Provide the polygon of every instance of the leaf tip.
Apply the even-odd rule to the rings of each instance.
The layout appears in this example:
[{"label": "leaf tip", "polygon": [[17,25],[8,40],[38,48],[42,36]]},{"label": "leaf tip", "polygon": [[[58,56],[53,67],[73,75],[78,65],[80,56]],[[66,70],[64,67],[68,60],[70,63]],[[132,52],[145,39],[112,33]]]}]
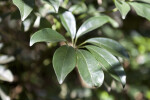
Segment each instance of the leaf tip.
[{"label": "leaf tip", "polygon": [[63,80],[61,78],[59,81],[59,84],[62,84],[63,82]]},{"label": "leaf tip", "polygon": [[125,19],[126,17],[127,16],[122,16],[122,19]]},{"label": "leaf tip", "polygon": [[30,42],[29,46],[31,47],[34,43],[31,41]]}]

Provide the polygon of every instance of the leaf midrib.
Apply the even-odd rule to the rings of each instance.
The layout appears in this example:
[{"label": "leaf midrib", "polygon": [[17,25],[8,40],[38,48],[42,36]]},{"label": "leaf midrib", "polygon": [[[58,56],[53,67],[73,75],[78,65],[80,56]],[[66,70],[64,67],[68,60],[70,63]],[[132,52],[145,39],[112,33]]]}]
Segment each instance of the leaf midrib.
[{"label": "leaf midrib", "polygon": [[[64,59],[63,62],[61,69],[61,81],[62,79],[62,74],[64,73],[62,73],[64,65],[64,63],[66,59]],[[65,57],[63,58],[66,58],[69,47],[67,45],[67,49],[65,53]]]},{"label": "leaf midrib", "polygon": [[86,60],[84,56],[81,51],[79,51],[80,53],[83,57],[86,63],[88,71],[90,74],[90,78],[92,82],[93,85],[92,75],[89,70],[88,67],[87,61]]}]

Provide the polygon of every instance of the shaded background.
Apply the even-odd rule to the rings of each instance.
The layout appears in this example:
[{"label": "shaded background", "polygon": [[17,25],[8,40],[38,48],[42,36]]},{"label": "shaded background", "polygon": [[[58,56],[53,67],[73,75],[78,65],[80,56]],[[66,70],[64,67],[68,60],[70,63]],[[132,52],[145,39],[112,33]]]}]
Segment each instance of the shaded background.
[{"label": "shaded background", "polygon": [[[77,28],[88,18],[96,15],[105,14],[109,15],[119,23],[119,28],[114,28],[109,23],[100,28],[85,35],[79,39],[79,43],[89,38],[98,36],[111,38],[118,41],[120,43],[126,48],[130,56],[130,61],[125,60],[123,64],[127,77],[127,83],[124,89],[122,88],[121,84],[115,81],[110,77],[105,74],[105,80],[103,84],[100,88],[90,89],[85,87],[84,84],[81,84],[81,80],[78,75],[77,70],[75,70],[69,74],[62,85],[59,85],[55,74],[53,69],[52,62],[52,57],[54,52],[62,43],[49,44],[43,43],[39,43],[29,48],[29,42],[31,34],[42,28],[51,28],[66,36],[69,41],[70,39],[68,35],[59,20],[58,15],[53,13],[54,9],[50,6],[41,2],[40,0],[36,0],[36,6],[34,10],[27,19],[23,22],[21,22],[20,14],[17,8],[13,5],[11,0],[0,0],[0,58],[2,66],[10,69],[14,76],[14,81],[10,83],[8,82],[0,81],[0,86],[7,95],[9,95],[12,100],[150,100],[150,35],[150,22],[143,18],[136,15],[135,11],[133,10],[130,11],[125,20],[122,20],[119,12],[112,12],[112,9],[115,8],[114,3],[110,0],[103,0],[103,2],[100,0],[64,0],[61,6],[68,9],[73,12],[76,18],[77,24]],[[15,57],[8,63],[2,63],[11,58],[9,57]],[[7,56],[7,59],[1,59],[3,55]]]}]

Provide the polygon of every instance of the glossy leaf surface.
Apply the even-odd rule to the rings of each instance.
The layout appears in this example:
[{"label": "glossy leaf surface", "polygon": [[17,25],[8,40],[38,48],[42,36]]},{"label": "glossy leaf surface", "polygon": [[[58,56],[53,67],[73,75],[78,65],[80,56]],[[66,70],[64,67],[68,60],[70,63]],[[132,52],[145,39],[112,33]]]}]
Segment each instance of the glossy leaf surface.
[{"label": "glossy leaf surface", "polygon": [[129,56],[123,46],[121,45],[117,42],[111,39],[105,38],[90,38],[92,39],[88,39],[88,40],[84,42],[89,43],[90,43],[98,46],[103,48],[107,50],[116,56],[119,56],[129,58]]},{"label": "glossy leaf surface", "polygon": [[118,9],[119,10],[121,14],[123,19],[125,19],[126,16],[130,10],[130,8],[129,4],[124,1],[119,0],[121,1],[115,0],[115,4]]},{"label": "glossy leaf surface", "polygon": [[53,42],[51,43],[55,42],[66,41],[64,37],[62,35],[55,31],[49,28],[45,28],[43,29],[42,29],[34,33],[31,37],[30,41],[30,45],[31,47],[34,43],[41,42]]},{"label": "glossy leaf surface", "polygon": [[34,7],[34,0],[13,0],[13,2],[19,9],[21,16],[22,21],[24,21],[32,11]]},{"label": "glossy leaf surface", "polygon": [[77,50],[77,67],[80,75],[83,80],[91,87],[95,86],[96,87],[100,87],[102,84],[104,79],[104,75],[103,71],[102,71],[100,66],[98,62],[93,56],[91,53],[85,50]]},{"label": "glossy leaf surface", "polygon": [[61,85],[67,75],[75,68],[76,62],[76,56],[75,49],[69,46],[65,46],[67,45],[63,46],[57,49],[54,54],[53,61],[53,66],[58,80]]},{"label": "glossy leaf surface", "polygon": [[104,16],[97,16],[99,17],[94,17],[90,18],[83,23],[79,29],[77,33],[76,39],[77,38],[95,29],[103,25],[108,22],[108,18]]},{"label": "glossy leaf surface", "polygon": [[126,84],[126,77],[123,67],[120,63],[117,58],[107,51],[105,49],[94,46],[86,46],[86,47],[95,57],[103,67],[103,69],[107,71],[112,77],[121,82],[123,86]]},{"label": "glossy leaf surface", "polygon": [[70,12],[68,11],[63,12],[61,15],[60,13],[60,18],[63,25],[68,32],[69,32],[72,39],[72,41],[75,37],[76,31],[76,23],[74,15]]}]

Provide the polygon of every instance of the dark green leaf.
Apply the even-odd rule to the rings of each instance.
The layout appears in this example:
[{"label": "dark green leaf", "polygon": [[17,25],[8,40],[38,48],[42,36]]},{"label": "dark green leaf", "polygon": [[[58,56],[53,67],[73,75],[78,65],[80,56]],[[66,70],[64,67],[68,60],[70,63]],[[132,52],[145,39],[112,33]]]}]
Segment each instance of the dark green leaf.
[{"label": "dark green leaf", "polygon": [[122,17],[124,20],[126,16],[130,10],[130,8],[129,4],[124,1],[118,0],[120,1],[116,0],[114,1],[116,6],[120,12],[122,16]]},{"label": "dark green leaf", "polygon": [[132,6],[138,15],[147,19],[150,20],[150,13],[149,15],[150,11],[150,4],[143,3],[133,2],[128,3]]},{"label": "dark green leaf", "polygon": [[116,56],[119,56],[129,58],[129,57],[126,51],[122,45],[121,45],[117,42],[111,39],[105,38],[90,38],[92,39],[88,39],[88,40],[84,42],[89,43],[90,43],[98,46],[106,49],[110,52]]},{"label": "dark green leaf", "polygon": [[103,67],[103,69],[107,71],[112,77],[121,82],[123,86],[126,84],[126,77],[123,67],[120,63],[117,58],[107,51],[105,49],[94,46],[86,46],[86,47],[95,57]]},{"label": "dark green leaf", "polygon": [[63,25],[68,32],[69,32],[72,39],[72,41],[75,37],[76,31],[76,23],[74,15],[70,12],[68,11],[63,12],[61,15],[60,13],[60,18]]},{"label": "dark green leaf", "polygon": [[13,2],[19,9],[21,16],[22,21],[24,21],[28,16],[30,14],[34,7],[34,0],[13,0]]},{"label": "dark green leaf", "polygon": [[55,31],[49,28],[44,28],[46,29],[42,29],[37,32],[34,33],[31,37],[30,41],[30,45],[31,47],[34,43],[41,42],[55,42],[66,41],[64,37],[62,35]]},{"label": "dark green leaf", "polygon": [[60,4],[61,4],[62,0],[43,0],[49,3],[51,5],[52,5],[55,10],[55,12],[58,12]]},{"label": "dark green leaf", "polygon": [[102,71],[100,66],[98,62],[93,56],[91,53],[85,50],[77,50],[77,65],[79,73],[81,77],[89,86],[94,87],[92,86],[100,87],[102,85],[104,78],[104,76],[103,71]]},{"label": "dark green leaf", "polygon": [[75,49],[69,46],[65,46],[67,45],[63,46],[57,49],[55,53],[54,52],[53,62],[53,66],[58,80],[61,85],[67,75],[75,68],[76,62],[76,56]]},{"label": "dark green leaf", "polygon": [[108,18],[104,16],[100,16],[98,17],[93,17],[87,20],[82,24],[77,33],[76,39],[77,38],[95,29],[103,25],[108,22]]}]

